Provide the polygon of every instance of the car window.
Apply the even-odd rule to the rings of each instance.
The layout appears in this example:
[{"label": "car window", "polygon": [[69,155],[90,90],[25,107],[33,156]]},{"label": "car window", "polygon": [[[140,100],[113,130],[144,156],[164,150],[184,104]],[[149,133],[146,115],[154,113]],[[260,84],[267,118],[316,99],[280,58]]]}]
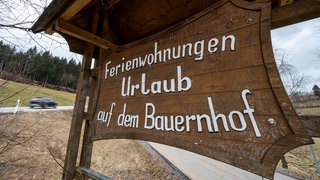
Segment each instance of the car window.
[{"label": "car window", "polygon": [[55,101],[54,100],[50,98],[46,98],[47,101],[51,102]]}]

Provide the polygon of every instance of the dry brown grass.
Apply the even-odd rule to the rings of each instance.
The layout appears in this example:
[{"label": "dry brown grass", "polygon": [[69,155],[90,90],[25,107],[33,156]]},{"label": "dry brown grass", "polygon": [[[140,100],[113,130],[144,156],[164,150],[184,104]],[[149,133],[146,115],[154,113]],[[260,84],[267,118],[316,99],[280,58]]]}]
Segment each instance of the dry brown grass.
[{"label": "dry brown grass", "polygon": [[67,105],[72,105],[74,104],[75,96],[77,96],[73,93],[70,93],[46,88],[39,86],[19,83],[11,81],[7,81],[3,80],[0,79],[0,106],[3,107],[13,107],[16,105],[16,101],[20,98],[20,106],[28,106],[30,100],[35,97],[50,97],[54,99],[58,102],[58,105],[66,106]]},{"label": "dry brown grass", "polygon": [[296,112],[300,115],[319,116],[320,116],[320,96],[310,95],[305,95],[303,96],[295,96],[291,97],[291,100],[295,108]]},{"label": "dry brown grass", "polygon": [[[62,165],[65,157],[67,141],[72,113],[71,111],[51,111],[49,112],[38,112],[22,113],[15,115],[18,120],[16,125],[10,131],[18,130],[24,127],[29,127],[28,130],[20,135],[28,137],[37,134],[27,143],[19,145],[4,154],[0,155],[0,179],[61,179],[62,169],[54,159]],[[171,167],[152,150],[145,145],[143,141],[125,140],[105,140],[95,142],[92,160],[92,169],[93,169],[115,179],[183,179],[183,175],[180,174]],[[288,170],[281,168],[281,164],[278,165],[278,170],[285,173],[295,175],[307,179],[320,179],[315,167],[309,147],[310,146],[304,146],[291,151],[285,155],[289,168]],[[320,138],[315,138],[316,143],[314,147],[318,160],[320,160]],[[2,144],[6,142],[2,139],[0,143]],[[54,157],[50,155],[49,150]]]},{"label": "dry brown grass", "polygon": [[151,152],[154,150],[148,149],[148,145],[146,145],[144,141],[122,140],[109,140],[103,141],[95,142],[92,161],[92,168],[98,171],[115,179],[178,179],[182,179],[183,177],[175,172],[161,157],[157,154]]},{"label": "dry brown grass", "polygon": [[[19,145],[8,151],[0,156],[0,179],[61,179],[62,168],[57,163],[63,164],[64,161],[72,113],[71,111],[51,111],[49,112],[39,112],[21,113],[17,115],[18,122],[11,130],[19,130],[20,128],[34,124],[24,132],[23,136],[28,137],[37,134],[27,143]],[[184,177],[176,171],[155,153],[149,153],[153,152],[147,148],[142,141],[124,140],[107,140],[94,142],[94,150],[92,160],[92,169],[96,170],[110,177],[117,179],[180,179]],[[5,140],[2,139],[0,143],[5,143]]]},{"label": "dry brown grass", "polygon": [[69,131],[71,112],[66,111],[60,112],[56,111],[56,112],[21,113],[16,115],[19,122],[18,124],[11,128],[18,130],[25,126],[32,125],[31,127],[25,130],[23,136],[29,137],[34,134],[38,134],[35,136],[26,143],[24,143],[15,147],[9,151],[1,155],[0,162],[0,176],[4,179],[16,179],[20,178],[25,179],[61,179],[61,169],[51,156],[47,148],[53,147],[64,154],[67,140],[67,135]]},{"label": "dry brown grass", "polygon": [[[309,145],[305,145],[292,150],[285,154],[285,158],[288,164],[288,169],[285,169],[281,167],[281,162],[279,162],[277,169],[280,172],[298,177],[300,179],[320,179],[320,174],[318,174],[316,166],[314,162],[312,154]],[[314,151],[318,161],[320,161],[320,138],[313,138],[315,142],[313,146]]]}]

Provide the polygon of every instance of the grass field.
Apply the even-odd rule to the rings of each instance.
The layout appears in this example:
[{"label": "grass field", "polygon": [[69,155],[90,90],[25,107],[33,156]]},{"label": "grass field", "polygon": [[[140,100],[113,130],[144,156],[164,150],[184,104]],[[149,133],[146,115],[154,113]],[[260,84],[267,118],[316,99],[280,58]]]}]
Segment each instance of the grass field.
[{"label": "grass field", "polygon": [[291,99],[297,113],[301,115],[320,116],[320,96],[310,95],[304,95],[306,96],[301,96],[291,97]]},{"label": "grass field", "polygon": [[[46,112],[35,112],[12,114],[8,114],[6,120],[14,120],[8,128],[4,131],[4,135],[0,136],[0,179],[39,179],[52,180],[61,179],[63,171],[59,164],[63,166],[66,152],[67,142],[72,115],[72,111],[50,111]],[[95,170],[115,179],[183,179],[183,176],[163,160],[158,154],[150,152],[141,141],[129,140],[106,140],[104,141],[95,141],[94,146],[91,168]],[[4,153],[1,151],[5,144],[16,144],[12,148]],[[17,135],[17,131],[19,137],[12,139],[11,137]],[[0,115],[0,123],[3,116]]]},{"label": "grass field", "polygon": [[[305,145],[294,149],[285,154],[285,158],[288,164],[288,168],[286,169],[282,167],[281,160],[279,163],[277,167],[277,171],[286,174],[296,177],[298,178],[296,179],[320,179],[320,175],[317,171],[317,168],[313,158],[313,156],[309,145]],[[313,138],[315,143],[312,146],[319,164],[320,158],[320,138]]]},{"label": "grass field", "polygon": [[57,101],[59,106],[60,105],[65,106],[69,105],[73,105],[75,100],[75,94],[62,91],[55,90],[42,87],[43,86],[38,86],[13,82],[11,81],[7,81],[0,79],[0,107],[11,107],[15,106],[17,100],[19,99],[20,101],[20,106],[28,106],[29,101],[33,98],[36,97],[50,97]]}]

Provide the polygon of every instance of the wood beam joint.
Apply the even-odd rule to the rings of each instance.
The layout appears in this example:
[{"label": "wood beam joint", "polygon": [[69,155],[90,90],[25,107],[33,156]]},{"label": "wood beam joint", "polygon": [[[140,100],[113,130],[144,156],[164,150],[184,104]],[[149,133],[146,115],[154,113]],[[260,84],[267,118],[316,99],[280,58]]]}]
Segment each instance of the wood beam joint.
[{"label": "wood beam joint", "polygon": [[[88,177],[94,179],[107,180],[111,180],[113,179],[100,173],[89,168],[78,166],[76,169],[76,173],[81,177]],[[86,178],[82,178],[84,179]]]},{"label": "wood beam joint", "polygon": [[77,1],[73,1],[75,2],[69,6],[60,17],[62,19],[66,21],[70,20],[74,15],[75,15],[88,4],[92,1],[90,0],[75,0]]},{"label": "wood beam joint", "polygon": [[90,118],[90,114],[88,112],[84,112],[83,114],[83,118],[81,118],[86,120]]},{"label": "wood beam joint", "polygon": [[288,5],[279,7],[274,7],[272,8],[271,27],[273,29],[282,27],[309,20],[320,17],[320,0],[297,0],[292,3]]},{"label": "wood beam joint", "polygon": [[279,6],[283,6],[291,4],[295,1],[293,0],[279,0]]},{"label": "wood beam joint", "polygon": [[116,4],[121,1],[119,0],[110,0],[106,2],[103,6],[104,9],[107,10],[111,8]]},{"label": "wood beam joint", "polygon": [[55,31],[57,31],[68,35],[84,41],[90,43],[91,43],[104,49],[114,49],[119,48],[119,46],[105,39],[100,37],[81,28],[75,26],[62,20],[57,20],[55,24]]},{"label": "wood beam joint", "polygon": [[97,77],[99,73],[99,70],[95,68],[96,69],[91,69],[89,73],[90,76],[93,77]]}]

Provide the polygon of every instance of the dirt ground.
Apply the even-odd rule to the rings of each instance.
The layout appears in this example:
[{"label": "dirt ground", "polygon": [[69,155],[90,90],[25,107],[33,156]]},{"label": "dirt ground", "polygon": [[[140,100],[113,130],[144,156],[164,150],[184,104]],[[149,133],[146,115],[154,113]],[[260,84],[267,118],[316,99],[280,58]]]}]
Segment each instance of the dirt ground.
[{"label": "dirt ground", "polygon": [[[63,162],[64,161],[71,119],[72,111],[53,111],[51,112],[23,113],[13,116],[5,116],[0,114],[1,127],[0,133],[3,137],[0,137],[0,150],[16,141],[19,142],[15,146],[0,155],[0,179],[61,179]],[[185,179],[186,177],[174,169],[169,165],[156,153],[151,149],[143,141],[127,140],[106,140],[104,141],[98,141],[94,143],[94,148],[91,168],[109,177],[116,179]],[[11,119],[11,124],[8,126],[4,123],[4,119]],[[4,138],[2,131],[9,135]],[[7,126],[4,131],[4,126]],[[16,132],[19,132],[17,136]]]},{"label": "dirt ground", "polygon": [[[0,179],[61,179],[62,173],[62,168],[65,155],[72,113],[71,111],[51,111],[49,112],[39,112],[19,113],[16,115],[8,115],[0,114]],[[167,163],[143,141],[127,140],[104,140],[95,142],[94,144],[91,168],[109,177],[116,179],[188,179],[182,174],[173,168]],[[318,174],[308,145],[289,152],[285,155],[289,168],[285,169],[281,167],[281,163],[279,163],[277,170],[283,173],[292,175],[302,179],[320,179],[320,175]],[[319,161],[320,143],[320,138],[315,138],[316,144],[313,146]]]}]

